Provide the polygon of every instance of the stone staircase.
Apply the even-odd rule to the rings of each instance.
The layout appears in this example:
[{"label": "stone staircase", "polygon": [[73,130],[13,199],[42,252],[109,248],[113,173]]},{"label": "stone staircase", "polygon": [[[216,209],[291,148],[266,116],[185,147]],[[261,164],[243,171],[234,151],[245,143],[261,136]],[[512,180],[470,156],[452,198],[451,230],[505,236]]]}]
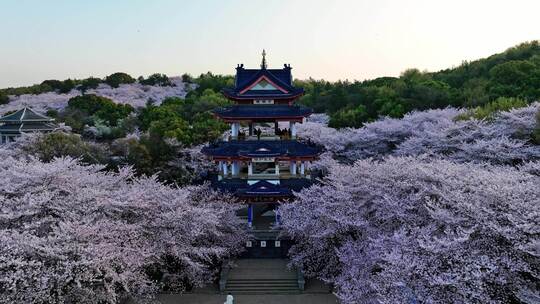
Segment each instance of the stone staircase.
[{"label": "stone staircase", "polygon": [[303,277],[293,270],[290,270],[286,268],[287,261],[283,259],[242,259],[235,261],[233,266],[222,273],[222,279],[220,282],[220,290],[225,293],[238,294],[297,294],[302,292],[304,282]]}]

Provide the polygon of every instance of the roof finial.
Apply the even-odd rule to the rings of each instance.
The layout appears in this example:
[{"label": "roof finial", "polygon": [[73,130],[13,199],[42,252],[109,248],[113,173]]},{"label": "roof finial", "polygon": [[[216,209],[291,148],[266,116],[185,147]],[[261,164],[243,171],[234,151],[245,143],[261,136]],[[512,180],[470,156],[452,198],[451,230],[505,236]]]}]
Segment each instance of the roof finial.
[{"label": "roof finial", "polygon": [[263,48],[262,57],[261,69],[265,69],[267,68],[266,57],[265,59],[266,53],[264,49]]}]

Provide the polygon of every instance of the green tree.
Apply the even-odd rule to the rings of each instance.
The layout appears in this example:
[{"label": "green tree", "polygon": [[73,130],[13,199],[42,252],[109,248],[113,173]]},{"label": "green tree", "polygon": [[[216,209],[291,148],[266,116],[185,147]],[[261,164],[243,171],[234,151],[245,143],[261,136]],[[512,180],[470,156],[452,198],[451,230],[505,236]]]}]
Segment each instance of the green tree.
[{"label": "green tree", "polygon": [[517,108],[524,107],[528,105],[527,101],[517,98],[500,97],[495,100],[482,106],[477,107],[468,111],[468,112],[455,118],[458,119],[468,119],[472,118],[479,119],[492,119],[494,115],[499,112],[506,111]]},{"label": "green tree", "polygon": [[189,74],[186,73],[181,76],[182,82],[187,83],[192,83],[193,81],[193,77]]},{"label": "green tree", "polygon": [[120,84],[127,84],[134,83],[135,81],[136,80],[129,75],[125,73],[121,72],[117,72],[110,75],[106,77],[104,82],[114,88],[118,88]]},{"label": "green tree", "polygon": [[68,102],[68,108],[71,110],[78,110],[90,116],[94,115],[103,120],[110,126],[116,126],[119,120],[126,118],[131,113],[134,111],[133,106],[126,104],[117,104],[107,98],[91,94],[79,96],[71,98]]},{"label": "green tree", "polygon": [[190,92],[188,96],[191,95],[200,95],[207,89],[211,89],[215,92],[219,92],[226,87],[230,87],[234,86],[234,77],[229,75],[215,75],[210,72],[205,73],[207,74],[202,74],[193,81],[198,85],[196,89]]},{"label": "green tree", "polygon": [[377,95],[374,100],[374,107],[375,105],[378,116],[402,117],[406,111],[405,106],[401,104],[400,98],[396,91],[392,88],[387,86],[382,86],[378,88]]},{"label": "green tree", "polygon": [[536,127],[535,131],[534,131],[532,136],[533,142],[539,145],[540,145],[540,110],[539,110],[536,116]]},{"label": "green tree", "polygon": [[8,95],[4,93],[0,92],[0,105],[4,104],[8,104],[10,100]]},{"label": "green tree", "polygon": [[90,143],[84,142],[78,134],[59,132],[53,132],[45,134],[39,136],[36,141],[31,144],[24,147],[25,151],[30,154],[35,155],[43,161],[48,162],[57,157],[62,157],[69,156],[75,158],[79,158],[86,163],[95,164],[108,164],[109,156],[107,150],[102,146]]},{"label": "green tree", "polygon": [[422,72],[419,70],[415,68],[405,70],[401,75],[400,78],[408,84],[414,84],[423,82],[431,80],[431,76],[427,73]]},{"label": "green tree", "polygon": [[357,128],[362,127],[363,123],[367,121],[367,113],[364,105],[360,105],[355,108],[342,110],[339,111],[330,116],[329,126],[334,128],[353,127]]},{"label": "green tree", "polygon": [[149,130],[155,137],[162,138],[174,138],[186,146],[214,140],[220,136],[226,128],[226,125],[214,118],[210,111],[217,107],[229,104],[228,100],[211,89],[206,89],[199,95],[191,95],[184,99],[174,97],[165,99],[160,106],[149,105],[140,111],[138,117],[140,128],[143,130]]},{"label": "green tree", "polygon": [[533,63],[521,60],[522,61],[509,61],[498,65],[494,67],[489,71],[490,79],[490,87],[489,91],[492,96],[512,96],[528,98],[534,98],[536,94],[536,86],[540,86],[540,85],[533,82],[534,78],[531,76],[536,67]]},{"label": "green tree", "polygon": [[168,106],[163,104],[159,106],[155,106],[151,105],[146,107],[141,110],[138,116],[140,124],[141,130],[145,131],[149,129],[152,122],[160,120],[173,119],[180,116],[180,114],[176,112],[176,107]]},{"label": "green tree", "polygon": [[56,91],[60,93],[67,93],[71,91],[77,85],[77,81],[70,79],[68,79],[63,81],[57,80],[46,80],[42,82],[39,86],[42,93],[43,92]]},{"label": "green tree", "polygon": [[151,135],[156,135],[161,138],[169,138],[178,140],[181,143],[189,147],[192,143],[192,132],[189,124],[184,120],[180,117],[168,117],[160,120],[153,121],[150,125],[149,131]]},{"label": "green tree", "polygon": [[62,81],[58,80],[45,80],[39,85],[45,93],[46,92],[58,90],[62,87]]},{"label": "green tree", "polygon": [[218,138],[228,129],[228,125],[219,120],[215,119],[209,112],[203,112],[195,115],[193,124],[192,125],[192,141],[194,144],[198,144],[212,141]]},{"label": "green tree", "polygon": [[82,134],[84,129],[85,125],[93,125],[93,121],[92,117],[85,112],[78,109],[71,108],[67,107],[63,112],[59,113],[58,121],[62,122],[71,127],[73,131],[79,134]]},{"label": "green tree", "polygon": [[111,146],[112,153],[114,154],[116,158],[120,157],[124,161],[117,164],[121,166],[125,164],[133,166],[136,170],[138,174],[153,175],[156,171],[154,160],[147,146],[135,138],[122,138],[115,140]]},{"label": "green tree", "polygon": [[173,86],[173,84],[170,80],[168,76],[164,74],[155,73],[155,74],[150,75],[146,80],[142,77],[140,77],[139,82],[140,83],[144,85],[148,85],[155,86],[155,85],[162,86]]},{"label": "green tree", "polygon": [[102,80],[98,78],[93,77],[89,77],[81,81],[81,85],[78,88],[80,91],[84,93],[85,92],[89,89],[97,89],[100,83],[102,83]]},{"label": "green tree", "polygon": [[67,93],[74,89],[77,84],[77,82],[71,79],[67,79],[67,80],[62,81],[60,88],[58,89],[59,93]]}]

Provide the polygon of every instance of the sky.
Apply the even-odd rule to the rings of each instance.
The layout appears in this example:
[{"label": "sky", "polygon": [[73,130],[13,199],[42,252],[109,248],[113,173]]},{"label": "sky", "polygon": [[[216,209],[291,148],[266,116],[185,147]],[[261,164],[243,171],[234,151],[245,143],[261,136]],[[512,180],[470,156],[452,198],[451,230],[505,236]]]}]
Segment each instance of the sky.
[{"label": "sky", "polygon": [[362,80],[385,76],[399,76],[401,72],[408,68],[432,71],[458,66],[463,60],[473,60],[497,53],[522,42],[540,39],[540,25],[538,16],[540,0],[451,0],[381,0],[377,1],[351,0],[198,0],[194,1],[144,0],[0,0],[0,88],[35,84],[47,79],[85,78],[90,76],[101,77],[120,71],[136,76],[163,73],[172,76],[188,73],[195,75],[209,71],[219,74],[233,74],[238,63],[255,68],[260,65],[262,49],[266,50],[269,67],[281,68],[285,62],[292,65],[294,77],[302,79],[310,77],[329,80]]}]

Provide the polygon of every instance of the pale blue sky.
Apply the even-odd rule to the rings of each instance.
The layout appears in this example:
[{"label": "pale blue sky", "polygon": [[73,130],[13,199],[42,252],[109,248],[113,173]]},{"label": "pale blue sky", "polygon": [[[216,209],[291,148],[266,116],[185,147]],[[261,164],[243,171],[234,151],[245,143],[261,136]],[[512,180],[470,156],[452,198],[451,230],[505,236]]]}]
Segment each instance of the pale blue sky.
[{"label": "pale blue sky", "polygon": [[298,78],[353,79],[363,80],[383,76],[397,76],[406,68],[414,67],[430,70],[437,70],[502,51],[515,44],[529,40],[540,39],[540,28],[538,16],[540,0],[491,1],[485,0],[443,0],[383,1],[312,0],[300,1],[256,0],[212,1],[208,0],[174,1],[36,0],[0,0],[0,87],[28,85],[47,79],[81,78],[91,76],[101,77],[117,71],[124,71],[136,77],[158,72],[173,76],[187,72],[194,75],[208,71],[231,74],[238,62],[250,67],[258,66],[262,49],[267,49],[269,66],[281,67],[283,63],[292,63],[294,76]]}]

